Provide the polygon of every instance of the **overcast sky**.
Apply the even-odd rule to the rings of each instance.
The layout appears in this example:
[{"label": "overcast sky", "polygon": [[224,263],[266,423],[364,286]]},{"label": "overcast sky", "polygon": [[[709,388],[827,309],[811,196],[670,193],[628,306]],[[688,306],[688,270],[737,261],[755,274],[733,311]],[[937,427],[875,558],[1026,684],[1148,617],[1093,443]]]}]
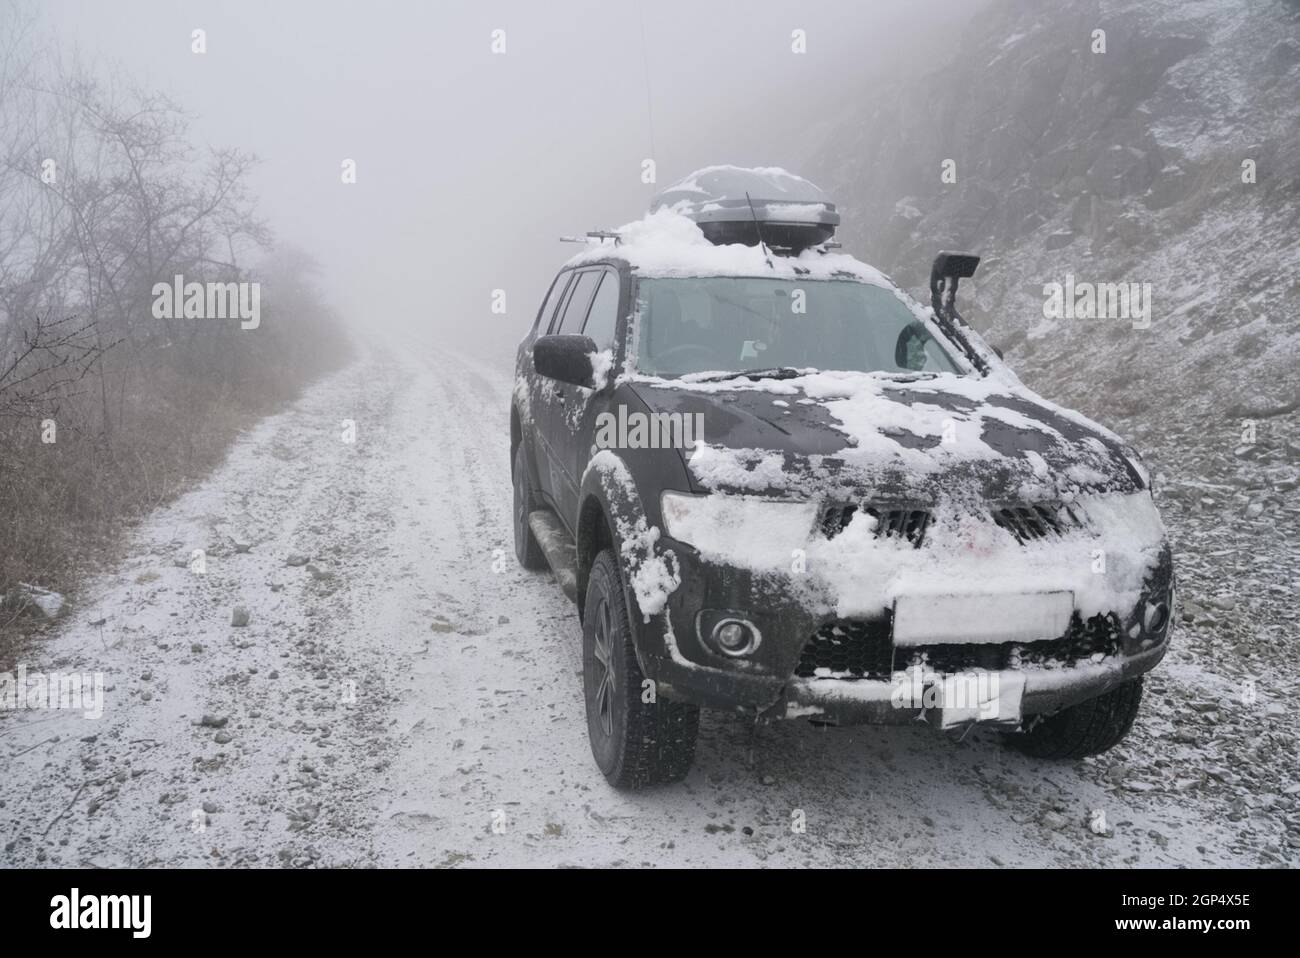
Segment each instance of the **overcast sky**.
[{"label": "overcast sky", "polygon": [[[798,5],[776,0],[740,3],[715,0],[551,0],[544,2],[332,2],[297,0],[50,0],[37,7],[47,28],[102,69],[117,64],[145,86],[169,93],[194,117],[198,142],[249,149],[263,160],[252,183],[277,237],[313,252],[324,268],[323,284],[347,317],[359,326],[396,321],[443,327],[480,346],[513,342],[531,321],[551,274],[575,249],[557,242],[557,235],[623,223],[642,214],[652,193],[701,165],[728,163],[797,167],[812,143],[826,134],[819,121],[870,92],[872,78],[924,61],[929,37],[951,33],[942,12],[964,6],[955,0],[818,0]],[[490,313],[492,289],[506,290],[507,316]],[[641,183],[641,163],[656,159],[658,185]],[[357,184],[340,183],[343,159],[357,161]],[[191,53],[191,30],[206,30],[207,54]],[[792,30],[806,31],[807,53],[792,53]],[[492,53],[493,30],[505,31],[505,54]]]}]

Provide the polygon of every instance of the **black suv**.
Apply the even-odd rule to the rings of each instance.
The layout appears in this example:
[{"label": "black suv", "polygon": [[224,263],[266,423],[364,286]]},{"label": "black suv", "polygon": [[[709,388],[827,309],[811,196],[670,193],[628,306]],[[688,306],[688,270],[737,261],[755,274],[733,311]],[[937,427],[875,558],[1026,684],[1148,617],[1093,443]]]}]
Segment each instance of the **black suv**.
[{"label": "black suv", "polygon": [[1109,749],[1127,733],[1139,708],[1142,678],[1166,653],[1174,592],[1170,552],[1140,459],[1113,433],[1028,391],[954,308],[956,282],[974,272],[978,257],[940,253],[931,276],[932,306],[923,308],[884,276],[828,244],[828,205],[820,195],[803,204],[746,190],[742,216],[716,218],[721,202],[666,204],[579,254],[558,273],[519,351],[510,420],[515,552],[526,569],[549,568],[577,608],[583,632],[584,685],[591,749],[606,779],[619,788],[679,780],[693,762],[699,707],[740,710],[760,720],[802,717],[829,724],[926,720],[947,730],[997,722],[1019,748],[1042,758],[1075,758]]}]

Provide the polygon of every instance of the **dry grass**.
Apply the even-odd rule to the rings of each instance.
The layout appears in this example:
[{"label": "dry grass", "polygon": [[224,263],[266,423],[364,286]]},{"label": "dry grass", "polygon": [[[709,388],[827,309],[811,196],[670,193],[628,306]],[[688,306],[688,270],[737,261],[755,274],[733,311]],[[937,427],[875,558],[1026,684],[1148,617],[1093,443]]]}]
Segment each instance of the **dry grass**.
[{"label": "dry grass", "polygon": [[117,554],[123,534],[132,524],[189,488],[221,462],[233,439],[256,420],[278,408],[314,378],[340,365],[347,355],[343,337],[332,325],[312,332],[310,350],[295,347],[299,337],[265,337],[259,350],[222,363],[219,378],[203,375],[217,364],[194,367],[179,350],[143,369],[138,359],[126,368],[121,354],[108,364],[109,394],[115,398],[111,435],[103,434],[99,388],[85,389],[40,415],[57,422],[56,442],[43,442],[42,418],[0,418],[0,595],[10,599],[0,610],[0,671],[8,670],[24,650],[49,627],[30,607],[23,609],[15,594],[18,583],[30,583],[75,598],[77,586],[86,574]]}]

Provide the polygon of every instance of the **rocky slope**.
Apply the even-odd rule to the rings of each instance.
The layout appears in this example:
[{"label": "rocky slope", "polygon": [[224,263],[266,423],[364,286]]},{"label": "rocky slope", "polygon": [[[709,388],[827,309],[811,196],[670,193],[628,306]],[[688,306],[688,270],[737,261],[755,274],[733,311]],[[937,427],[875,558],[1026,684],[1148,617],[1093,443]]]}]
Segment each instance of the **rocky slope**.
[{"label": "rocky slope", "polygon": [[[1296,738],[1279,716],[1300,685],[1295,656],[1300,585],[1300,509],[1295,496],[1300,459],[1300,320],[1300,4],[1292,1],[994,0],[942,62],[850,99],[810,172],[845,208],[844,244],[921,294],[937,249],[971,249],[986,256],[979,274],[961,288],[964,311],[1038,392],[1083,411],[1132,439],[1157,475],[1157,497],[1175,545],[1181,607],[1174,672],[1188,662],[1224,683],[1217,703],[1166,696],[1158,718],[1173,743],[1209,743],[1221,763],[1171,748],[1156,755],[1135,749],[1131,756],[1211,791],[1236,782],[1229,818],[1250,834],[1253,816],[1272,815],[1276,827],[1266,845],[1288,858],[1300,844]],[[1044,285],[1067,280],[1098,283],[1151,283],[1150,327],[1116,319],[1047,319]],[[1212,741],[1241,732],[1250,745],[1219,752]],[[943,161],[955,161],[956,182],[942,182]],[[1106,52],[1092,52],[1097,29],[1105,30]],[[1245,160],[1254,160],[1256,182],[1243,182]],[[1265,689],[1274,704],[1272,713],[1258,709]]]},{"label": "rocky slope", "polygon": [[[1158,413],[1171,402],[1201,414],[1217,414],[1235,405],[1272,409],[1298,398],[1293,365],[1299,350],[1300,278],[1300,5],[1292,2],[1003,0],[991,4],[942,67],[847,99],[843,114],[811,172],[846,208],[845,245],[915,288],[924,286],[934,251],[945,247],[978,250],[986,260],[963,298],[969,316],[1043,390],[1107,419]],[[1151,327],[1140,330],[1121,320],[1045,320],[1043,285],[1064,282],[1068,273],[1079,281],[1152,283]],[[1254,160],[1256,183],[1242,183],[1244,160]],[[942,182],[943,161],[954,161],[956,182]],[[1105,30],[1105,52],[1093,52],[1095,30]]]}]

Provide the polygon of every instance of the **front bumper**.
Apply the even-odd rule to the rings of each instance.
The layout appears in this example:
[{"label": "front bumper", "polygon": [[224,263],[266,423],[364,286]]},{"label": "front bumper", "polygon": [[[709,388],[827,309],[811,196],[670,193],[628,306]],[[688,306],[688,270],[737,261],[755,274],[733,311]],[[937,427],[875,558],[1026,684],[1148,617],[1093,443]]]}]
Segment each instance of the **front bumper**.
[{"label": "front bumper", "polygon": [[[934,709],[898,703],[899,676],[887,666],[861,676],[809,674],[802,656],[813,635],[836,621],[828,602],[811,590],[807,577],[763,573],[705,561],[690,547],[665,538],[659,545],[675,557],[681,581],[661,614],[633,623],[641,668],[665,696],[709,708],[753,712],[765,718],[808,718],[832,724],[900,724],[937,718]],[[1117,610],[1109,620],[1114,626],[1109,650],[1071,661],[1019,663],[1018,648],[1011,655],[1015,668],[993,667],[987,670],[994,683],[1022,687],[1016,718],[1050,712],[1093,698],[1154,668],[1167,652],[1173,616],[1172,566],[1166,549],[1135,610]],[[757,648],[745,658],[732,658],[720,653],[707,638],[711,622],[734,616],[754,623],[762,638]],[[1147,633],[1141,612],[1148,601],[1165,603],[1168,615],[1158,632]],[[890,632],[888,621],[867,624]],[[995,652],[994,646],[981,646],[979,651]]]}]

